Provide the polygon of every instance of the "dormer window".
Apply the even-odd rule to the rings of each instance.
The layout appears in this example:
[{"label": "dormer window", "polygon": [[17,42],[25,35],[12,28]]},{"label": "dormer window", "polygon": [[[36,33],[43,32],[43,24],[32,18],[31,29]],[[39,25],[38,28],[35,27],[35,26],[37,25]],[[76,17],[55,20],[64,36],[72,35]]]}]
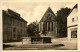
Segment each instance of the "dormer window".
[{"label": "dormer window", "polygon": [[72,22],[74,22],[74,18],[72,18]]}]

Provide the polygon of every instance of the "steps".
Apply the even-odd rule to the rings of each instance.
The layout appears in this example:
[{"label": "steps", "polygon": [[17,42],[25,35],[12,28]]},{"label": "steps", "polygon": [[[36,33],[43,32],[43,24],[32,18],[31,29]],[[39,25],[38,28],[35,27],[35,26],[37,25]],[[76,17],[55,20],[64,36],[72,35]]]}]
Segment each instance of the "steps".
[{"label": "steps", "polygon": [[39,45],[36,44],[32,44],[34,45],[23,45],[15,47],[10,48],[12,47],[6,48],[4,49],[9,50],[18,50],[16,49],[21,50],[43,50],[48,49],[53,47],[51,44],[47,45],[41,44],[43,45],[39,44],[41,45],[37,44]]},{"label": "steps", "polygon": [[48,33],[47,31],[46,36],[45,35],[45,34],[42,34],[40,32],[40,35],[41,37],[47,37],[56,38],[57,36],[53,31],[49,31]]}]

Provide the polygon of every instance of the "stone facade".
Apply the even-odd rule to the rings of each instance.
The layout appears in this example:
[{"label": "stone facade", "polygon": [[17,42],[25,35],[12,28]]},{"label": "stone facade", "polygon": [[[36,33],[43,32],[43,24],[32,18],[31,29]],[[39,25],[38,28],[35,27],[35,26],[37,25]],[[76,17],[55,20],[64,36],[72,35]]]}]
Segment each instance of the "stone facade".
[{"label": "stone facade", "polygon": [[57,23],[55,14],[53,12],[49,6],[47,10],[45,13],[39,23],[39,29],[41,36],[43,33],[43,37],[44,35],[48,37],[53,37],[51,38],[56,37],[57,37]]},{"label": "stone facade", "polygon": [[77,3],[73,8],[70,14],[67,18],[67,27],[68,35],[67,36],[69,41],[71,38],[77,38],[77,34],[78,24],[78,12]]},{"label": "stone facade", "polygon": [[26,29],[27,25],[27,21],[25,21],[22,17],[21,19],[20,14],[17,13],[9,9],[7,10],[9,11],[3,11],[5,10],[1,11],[4,13],[2,13],[3,17],[3,42],[7,42],[15,40],[13,41],[17,41],[23,39],[20,37],[24,37],[27,36],[27,32]]}]

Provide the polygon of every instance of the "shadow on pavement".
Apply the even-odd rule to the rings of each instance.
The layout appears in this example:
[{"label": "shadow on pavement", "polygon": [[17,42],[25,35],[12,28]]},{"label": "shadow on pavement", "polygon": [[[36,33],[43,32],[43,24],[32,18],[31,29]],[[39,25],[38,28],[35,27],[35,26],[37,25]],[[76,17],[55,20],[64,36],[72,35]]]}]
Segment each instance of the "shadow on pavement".
[{"label": "shadow on pavement", "polygon": [[3,44],[3,49],[10,47],[14,47],[14,45],[7,45]]},{"label": "shadow on pavement", "polygon": [[64,44],[59,44],[55,45],[52,45],[56,47],[65,46]]}]

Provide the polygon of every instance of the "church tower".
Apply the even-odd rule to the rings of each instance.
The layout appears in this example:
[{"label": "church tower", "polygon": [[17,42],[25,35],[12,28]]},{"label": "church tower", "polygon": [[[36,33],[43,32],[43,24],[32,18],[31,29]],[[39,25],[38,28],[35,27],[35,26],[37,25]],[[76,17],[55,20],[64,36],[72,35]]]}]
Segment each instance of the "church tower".
[{"label": "church tower", "polygon": [[57,37],[57,24],[56,17],[51,8],[49,6],[47,10],[45,13],[39,23],[39,30],[41,35],[44,35],[48,37]]}]

